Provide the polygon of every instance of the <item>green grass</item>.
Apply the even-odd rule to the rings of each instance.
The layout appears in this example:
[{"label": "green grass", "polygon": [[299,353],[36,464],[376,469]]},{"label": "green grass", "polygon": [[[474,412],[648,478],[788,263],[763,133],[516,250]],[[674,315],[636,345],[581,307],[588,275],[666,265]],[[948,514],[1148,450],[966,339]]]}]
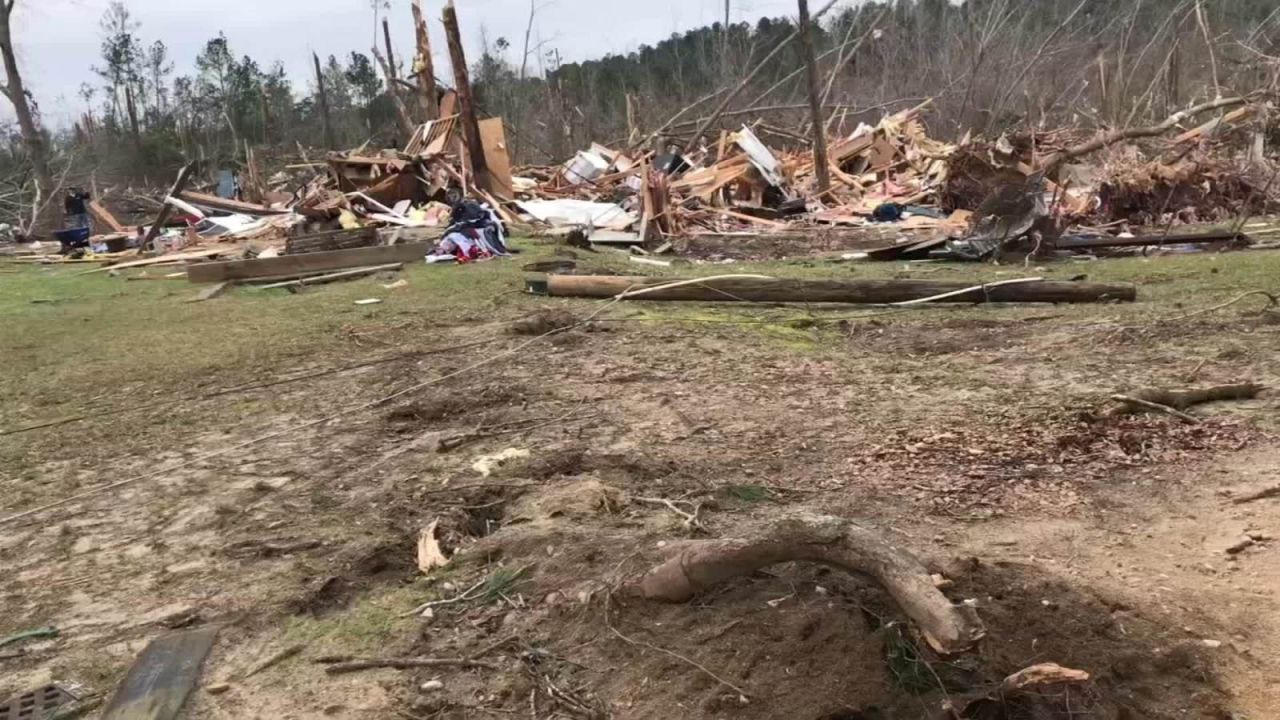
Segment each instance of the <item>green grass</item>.
[{"label": "green grass", "polygon": [[359,598],[350,608],[321,618],[302,615],[289,616],[283,637],[286,643],[306,643],[311,651],[326,651],[358,654],[378,652],[395,639],[410,636],[416,620],[402,617],[405,608],[414,606],[420,599],[412,588],[403,587]]},{"label": "green grass", "polygon": [[[383,289],[384,280],[366,279],[311,288],[296,294],[239,287],[209,302],[187,303],[201,289],[182,280],[128,280],[103,274],[83,275],[84,265],[25,268],[0,274],[0,398],[0,428],[74,413],[106,397],[128,396],[130,402],[164,392],[220,387],[274,375],[301,365],[370,357],[379,351],[432,346],[432,328],[442,324],[480,323],[511,318],[538,307],[587,308],[592,301],[524,296],[522,264],[550,257],[551,247],[524,242],[527,252],[514,260],[459,267],[411,265],[402,273],[410,286],[394,290]],[[1245,252],[1044,264],[1043,269],[972,264],[831,263],[814,260],[679,266],[670,270],[630,264],[619,253],[579,253],[579,266],[670,277],[753,273],[784,277],[833,278],[922,277],[937,280],[980,282],[1037,274],[1062,280],[1084,273],[1094,282],[1138,282],[1141,302],[1129,305],[932,308],[878,316],[878,323],[924,323],[966,317],[1005,321],[1046,314],[1069,314],[1074,321],[1140,322],[1221,302],[1249,289],[1280,289],[1280,252]],[[770,347],[811,354],[832,346],[830,321],[843,317],[859,320],[878,312],[869,308],[672,303],[635,303],[611,310],[609,314],[648,322],[688,322],[691,326],[727,323]],[[356,299],[383,298],[380,305],[356,307]],[[1226,312],[1241,313],[1258,305],[1252,300]],[[170,271],[152,269],[153,277]]]}]

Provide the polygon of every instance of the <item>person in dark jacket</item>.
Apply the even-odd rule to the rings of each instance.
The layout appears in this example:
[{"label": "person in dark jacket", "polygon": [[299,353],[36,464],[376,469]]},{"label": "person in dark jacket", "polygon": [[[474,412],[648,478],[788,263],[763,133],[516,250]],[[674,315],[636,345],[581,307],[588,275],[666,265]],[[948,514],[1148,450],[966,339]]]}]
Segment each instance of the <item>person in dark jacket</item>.
[{"label": "person in dark jacket", "polygon": [[90,227],[90,221],[87,204],[92,199],[89,194],[78,188],[71,188],[64,199],[65,225],[67,229],[85,228]]}]

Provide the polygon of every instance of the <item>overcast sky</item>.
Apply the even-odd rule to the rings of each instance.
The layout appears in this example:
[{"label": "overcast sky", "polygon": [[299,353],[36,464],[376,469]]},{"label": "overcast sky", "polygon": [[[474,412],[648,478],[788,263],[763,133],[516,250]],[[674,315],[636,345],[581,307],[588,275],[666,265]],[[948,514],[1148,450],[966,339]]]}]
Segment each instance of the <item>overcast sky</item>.
[{"label": "overcast sky", "polygon": [[[180,75],[194,73],[193,60],[206,41],[223,30],[237,55],[249,54],[265,69],[278,59],[284,63],[299,90],[306,89],[311,52],[342,57],[354,50],[369,53],[375,28],[369,0],[125,0],[140,26],[139,34],[147,45],[160,38],[168,45]],[[67,127],[84,108],[77,92],[82,82],[101,83],[89,68],[99,63],[100,19],[110,0],[18,0],[14,33],[19,62],[29,89],[40,103],[46,122],[54,127]],[[677,33],[716,21],[723,16],[724,0],[535,0],[541,8],[536,15],[534,38],[560,50],[565,59],[571,61],[627,52]],[[483,31],[492,40],[505,36],[516,49],[521,47],[529,13],[529,0],[455,0],[470,61],[477,57]],[[734,21],[795,14],[796,0],[731,0]],[[414,44],[409,0],[391,0],[390,14],[397,53],[406,57]],[[439,73],[447,77],[449,67],[439,17],[444,0],[425,0]],[[0,101],[0,117],[12,118],[9,105]]]}]

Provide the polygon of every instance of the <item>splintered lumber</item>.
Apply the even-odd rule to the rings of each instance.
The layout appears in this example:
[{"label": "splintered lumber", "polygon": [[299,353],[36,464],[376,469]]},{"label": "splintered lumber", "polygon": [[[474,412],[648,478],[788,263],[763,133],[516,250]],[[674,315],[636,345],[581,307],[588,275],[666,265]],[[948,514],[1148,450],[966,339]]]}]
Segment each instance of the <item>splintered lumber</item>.
[{"label": "splintered lumber", "polygon": [[408,244],[314,253],[292,256],[213,263],[202,263],[188,267],[188,281],[195,283],[214,283],[229,280],[252,280],[270,277],[279,278],[295,277],[320,272],[370,267],[375,265],[421,261],[433,247],[428,244]]},{"label": "splintered lumber", "polygon": [[1137,235],[1133,237],[1111,237],[1107,236],[1080,238],[1063,238],[1056,242],[1056,248],[1065,250],[1128,247],[1168,246],[1183,244],[1192,244],[1222,242],[1248,242],[1248,236],[1242,233],[1230,230],[1210,230],[1196,233],[1174,233],[1155,235]]},{"label": "splintered lumber", "polygon": [[942,654],[953,654],[968,650],[987,633],[973,606],[953,603],[937,588],[928,569],[913,554],[893,544],[882,535],[840,518],[799,513],[774,521],[752,537],[689,543],[669,559],[626,587],[630,593],[651,600],[682,603],[725,582],[784,562],[807,561],[833,566],[872,579],[882,586],[903,612],[914,622],[932,647]]},{"label": "splintered lumber", "polygon": [[227,199],[212,195],[189,191],[183,191],[172,195],[190,204],[209,209],[251,216],[264,216],[288,214],[288,210],[273,209],[267,206]]},{"label": "splintered lumber", "polygon": [[212,648],[218,628],[211,627],[165,635],[151,642],[132,667],[108,706],[100,717],[104,720],[173,720],[178,717],[189,695],[196,685],[205,659]]},{"label": "splintered lumber", "polygon": [[925,280],[808,280],[747,277],[709,279],[705,282],[675,278],[551,275],[528,283],[532,293],[561,297],[614,298],[623,294],[683,282],[688,284],[641,293],[638,299],[659,301],[746,302],[783,302],[881,304],[909,302],[938,297],[938,302],[955,303],[1015,302],[1088,303],[1111,301],[1135,301],[1138,294],[1134,285],[1073,282],[1038,281],[983,287],[979,283],[945,282]]},{"label": "splintered lumber", "polygon": [[491,191],[495,190],[489,178],[487,164],[474,104],[468,69],[455,6],[453,0],[448,0],[443,10],[442,19],[455,79],[455,89],[457,93],[464,138],[472,173],[476,177],[476,185]]},{"label": "splintered lumber", "polygon": [[379,243],[378,230],[372,227],[353,230],[341,230],[290,237],[286,240],[286,254],[292,255],[360,248],[374,246]]},{"label": "splintered lumber", "polygon": [[88,205],[88,209],[93,216],[106,225],[113,233],[124,234],[128,233],[130,229],[120,223],[111,212],[96,200],[92,200]]},{"label": "splintered lumber", "polygon": [[[156,238],[164,227],[173,211],[172,206],[166,203],[160,209],[156,219],[149,229],[139,248],[139,253],[145,253],[151,249]],[[177,197],[184,190],[195,168],[195,164],[191,163],[182,168],[168,193],[168,197]]]},{"label": "splintered lumber", "polygon": [[111,264],[83,272],[82,274],[91,274],[153,265],[174,263],[191,260],[202,260],[219,255],[233,254],[242,251],[237,247],[220,247],[187,252],[161,255],[154,257]]},{"label": "splintered lumber", "polygon": [[[497,197],[509,200],[516,198],[513,188],[512,168],[505,133],[503,118],[490,118],[479,122],[479,133],[487,168],[490,172],[491,184],[490,191]],[[499,203],[493,207],[502,207]]]},{"label": "splintered lumber", "polygon": [[340,280],[357,278],[385,271],[403,270],[403,263],[394,263],[375,266],[365,267],[329,274],[299,278],[261,286],[261,289],[271,289],[289,287],[297,287],[335,282]]}]

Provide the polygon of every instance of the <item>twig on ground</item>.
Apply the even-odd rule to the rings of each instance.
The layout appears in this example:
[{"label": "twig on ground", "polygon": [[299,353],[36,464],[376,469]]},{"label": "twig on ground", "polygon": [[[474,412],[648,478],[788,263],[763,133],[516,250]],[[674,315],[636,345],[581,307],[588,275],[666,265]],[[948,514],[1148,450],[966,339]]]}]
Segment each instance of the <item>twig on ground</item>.
[{"label": "twig on ground", "polygon": [[690,530],[705,531],[705,527],[702,524],[699,518],[699,513],[701,508],[701,504],[690,503],[693,507],[693,512],[689,513],[682,510],[672,501],[661,498],[634,497],[635,501],[643,503],[663,506],[683,518],[683,525]]},{"label": "twig on ground", "polygon": [[480,596],[472,594],[482,589],[489,579],[485,577],[463,593],[452,598],[433,601],[422,604],[402,617],[408,617],[419,615],[429,609],[468,601]]},{"label": "twig on ground", "polygon": [[670,651],[663,647],[659,647],[652,643],[637,640],[621,633],[609,619],[608,605],[613,602],[613,596],[605,598],[604,624],[608,626],[610,632],[617,638],[633,647],[643,647],[675,659],[702,671],[707,676],[732,691],[737,693],[737,700],[747,706],[751,701],[750,696],[741,688],[709,670],[708,667],[686,657],[677,652]]},{"label": "twig on ground", "polygon": [[242,680],[247,680],[284,661],[300,654],[305,648],[306,644],[296,644],[285,648],[264,660],[255,666],[242,676]]},{"label": "twig on ground", "polygon": [[395,669],[403,669],[453,667],[469,669],[484,669],[496,671],[501,669],[495,664],[463,658],[376,658],[374,659],[358,659],[336,662],[325,668],[325,672],[332,675],[349,673],[372,669],[390,668]]},{"label": "twig on ground", "polygon": [[1183,421],[1189,424],[1200,424],[1201,420],[1195,417],[1168,406],[1142,399],[1118,394],[1111,397],[1112,400],[1127,405],[1140,407],[1150,410],[1170,415]]},{"label": "twig on ground", "polygon": [[1183,320],[1224,309],[1240,302],[1252,296],[1263,296],[1269,299],[1268,308],[1275,307],[1280,304],[1280,298],[1270,292],[1261,290],[1254,290],[1245,293],[1225,303],[1183,315],[1165,319],[1163,322],[1171,322]]},{"label": "twig on ground", "polygon": [[1257,501],[1280,497],[1280,485],[1276,485],[1248,495],[1233,499],[1232,503],[1238,505],[1246,504]]}]

